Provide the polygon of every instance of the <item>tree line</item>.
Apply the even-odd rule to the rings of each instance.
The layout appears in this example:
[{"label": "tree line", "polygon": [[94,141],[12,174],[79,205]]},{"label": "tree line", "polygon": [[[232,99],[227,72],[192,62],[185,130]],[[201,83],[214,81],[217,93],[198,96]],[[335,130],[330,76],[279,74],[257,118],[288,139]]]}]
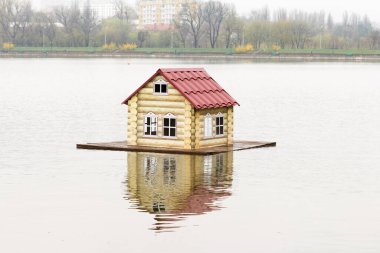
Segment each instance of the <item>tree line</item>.
[{"label": "tree line", "polygon": [[100,20],[91,7],[90,0],[80,7],[75,1],[69,6],[57,6],[48,12],[40,12],[33,10],[31,2],[27,0],[0,0],[0,42],[9,42],[19,46],[81,47],[100,46],[110,43],[118,44],[135,43],[140,47],[211,48],[231,48],[250,43],[257,49],[280,48],[313,49],[317,48],[336,49],[380,49],[380,29],[374,25],[366,15],[362,16],[354,13],[344,13],[341,20],[336,21],[331,14],[323,12],[304,12],[306,11],[280,9],[272,11],[265,7],[260,9],[252,10],[249,15],[239,15],[232,4],[227,4],[220,1],[195,1],[184,4],[172,23],[172,29],[163,31],[138,30],[134,21],[138,18],[135,9],[127,4],[122,0],[115,0],[114,5],[116,12],[115,16]]}]

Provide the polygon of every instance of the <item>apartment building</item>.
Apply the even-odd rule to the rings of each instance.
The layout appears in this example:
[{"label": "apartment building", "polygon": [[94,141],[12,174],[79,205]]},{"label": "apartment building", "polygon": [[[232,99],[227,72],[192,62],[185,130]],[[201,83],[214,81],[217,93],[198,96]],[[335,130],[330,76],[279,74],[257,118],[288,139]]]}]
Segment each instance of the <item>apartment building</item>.
[{"label": "apartment building", "polygon": [[179,13],[183,5],[189,2],[189,0],[139,0],[137,4],[137,10],[139,18],[139,22],[138,29],[157,30],[165,30],[173,28],[173,21],[178,13]]}]

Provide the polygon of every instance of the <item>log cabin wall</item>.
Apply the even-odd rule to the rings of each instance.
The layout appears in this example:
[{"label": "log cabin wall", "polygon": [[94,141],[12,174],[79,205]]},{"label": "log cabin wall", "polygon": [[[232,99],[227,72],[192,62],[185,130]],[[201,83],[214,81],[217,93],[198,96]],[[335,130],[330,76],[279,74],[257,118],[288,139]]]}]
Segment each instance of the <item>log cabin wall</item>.
[{"label": "log cabin wall", "polygon": [[[192,149],[191,136],[191,116],[193,112],[191,104],[169,83],[161,75],[157,75],[152,81],[148,83],[133,97],[128,102],[128,145],[154,146]],[[144,136],[144,124],[145,116],[150,112],[156,114],[158,122],[157,129],[157,136]],[[173,114],[176,118],[176,137],[163,137],[163,122],[164,116],[169,113]],[[154,94],[154,83],[160,80],[162,80],[168,83],[168,95]]]},{"label": "log cabin wall", "polygon": [[[225,108],[205,109],[195,111],[195,126],[194,147],[197,148],[219,146],[233,144],[233,107]],[[204,126],[204,121],[205,117],[209,112],[212,117],[212,137],[205,137]],[[224,134],[221,136],[216,136],[216,117],[218,113],[222,113],[224,118],[223,126],[224,130]]]},{"label": "log cabin wall", "polygon": [[138,97],[139,96],[135,95],[128,101],[128,115],[127,140],[127,144],[130,145],[137,145],[137,105]]},{"label": "log cabin wall", "polygon": [[234,107],[230,106],[232,107],[228,107],[227,112],[227,139],[228,145],[233,145],[234,131]]}]

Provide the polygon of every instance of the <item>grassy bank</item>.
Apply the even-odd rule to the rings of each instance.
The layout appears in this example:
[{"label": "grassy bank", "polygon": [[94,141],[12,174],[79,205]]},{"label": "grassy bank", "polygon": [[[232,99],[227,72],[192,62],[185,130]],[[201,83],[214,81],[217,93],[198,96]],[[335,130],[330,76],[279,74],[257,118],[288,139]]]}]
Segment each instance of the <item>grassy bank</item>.
[{"label": "grassy bank", "polygon": [[[133,53],[152,54],[156,53],[167,54],[220,54],[229,55],[236,54],[235,49],[217,48],[147,48],[138,48],[126,51],[114,49],[116,50],[103,49],[102,47],[16,47],[9,50],[2,50],[2,52],[15,53],[29,53],[27,52],[44,53],[52,52],[59,53]],[[315,54],[320,55],[343,55],[347,56],[364,55],[380,55],[380,50],[356,49],[343,50],[341,49],[282,49],[278,51],[268,50],[258,50],[244,54],[265,54],[276,55],[280,54],[301,55],[311,55]]]},{"label": "grassy bank", "polygon": [[116,49],[112,50],[108,49],[105,49],[101,47],[16,47],[9,50],[3,50],[3,52],[13,52],[17,53],[32,52],[37,52],[44,53],[48,52],[77,53],[143,53],[147,54],[158,53],[179,54],[183,53],[196,54],[201,54],[205,53],[212,54],[233,54],[235,49],[215,48],[216,49],[208,48],[138,48],[130,50],[122,50]]},{"label": "grassy bank", "polygon": [[310,55],[310,54],[331,55],[348,55],[346,56],[355,55],[380,55],[380,50],[359,49],[282,49],[277,52],[273,52],[272,50],[265,50],[262,52],[274,54],[272,53],[287,54],[301,54],[299,55],[305,54]]}]

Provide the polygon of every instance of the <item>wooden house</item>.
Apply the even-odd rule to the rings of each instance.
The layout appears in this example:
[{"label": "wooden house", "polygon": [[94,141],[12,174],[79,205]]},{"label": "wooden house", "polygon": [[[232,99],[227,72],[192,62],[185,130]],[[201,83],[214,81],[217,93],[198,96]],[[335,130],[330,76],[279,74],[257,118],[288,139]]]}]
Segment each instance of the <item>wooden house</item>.
[{"label": "wooden house", "polygon": [[234,126],[233,107],[239,104],[202,68],[174,68],[170,69],[160,69],[122,103],[128,105],[128,134],[127,145],[162,147],[182,149],[195,149],[219,146],[233,145],[233,134]]}]

